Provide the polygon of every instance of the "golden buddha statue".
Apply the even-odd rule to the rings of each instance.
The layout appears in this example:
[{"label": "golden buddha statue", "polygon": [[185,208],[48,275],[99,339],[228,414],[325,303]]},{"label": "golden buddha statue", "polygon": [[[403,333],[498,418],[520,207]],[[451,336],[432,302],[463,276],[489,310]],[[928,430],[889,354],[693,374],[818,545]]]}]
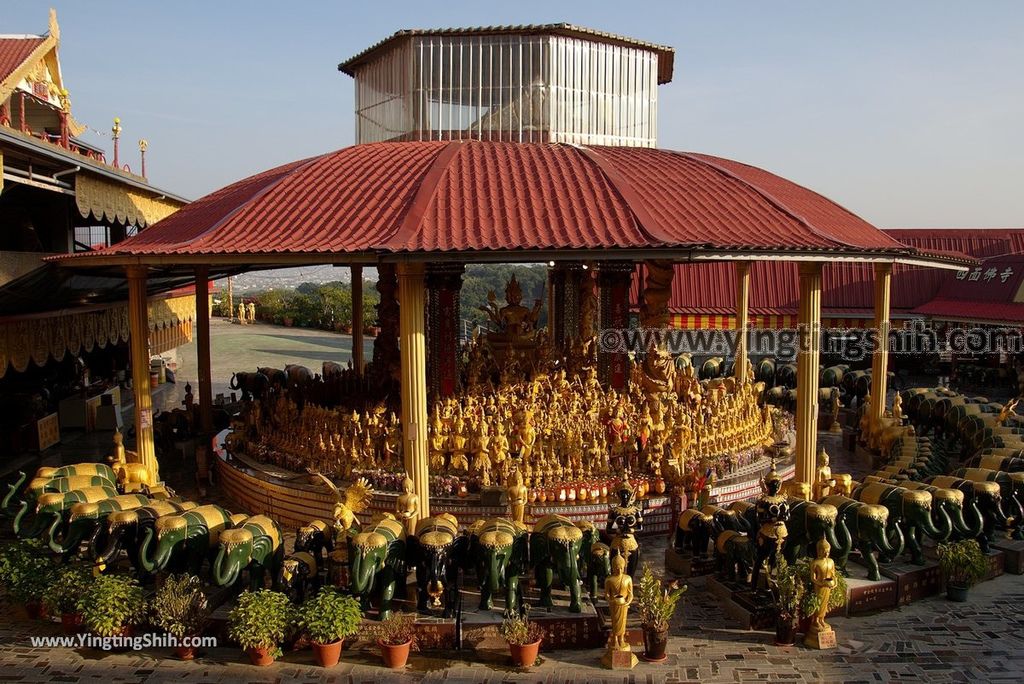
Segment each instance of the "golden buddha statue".
[{"label": "golden buddha statue", "polygon": [[396,502],[396,516],[399,522],[403,524],[407,535],[413,535],[419,518],[418,507],[419,502],[418,497],[414,492],[414,484],[411,478],[406,477],[403,482],[403,492],[398,498]]},{"label": "golden buddha statue", "polygon": [[819,466],[817,470],[815,481],[813,485],[813,501],[820,501],[832,493],[832,489],[836,486],[836,482],[834,478],[829,464],[830,460],[828,455],[824,448],[820,448],[818,455]]},{"label": "golden buddha statue", "polygon": [[431,468],[438,472],[443,471],[445,467],[445,457],[448,440],[442,420],[439,411],[435,410],[432,416],[431,420],[429,444],[429,460]]},{"label": "golden buddha statue", "polygon": [[819,649],[834,648],[836,644],[835,634],[832,628],[825,620],[829,610],[829,602],[831,595],[837,584],[835,563],[829,556],[831,548],[829,544],[824,538],[817,543],[816,558],[810,563],[811,579],[817,599],[818,607],[812,618],[811,624],[805,637],[805,644],[810,647]]},{"label": "golden buddha statue", "polygon": [[[622,556],[614,556],[611,561],[611,573],[605,580],[604,591],[609,610],[610,633],[602,663],[606,668],[621,667],[634,667],[638,662],[626,639],[626,626],[629,607],[633,600],[633,579],[625,572],[626,562]],[[615,652],[629,652],[628,664],[616,662]]]},{"label": "golden buddha statue", "polygon": [[514,474],[513,484],[507,488],[507,493],[510,509],[511,517],[514,523],[524,524],[525,508],[528,497],[528,490],[523,481],[523,474],[518,468]]}]

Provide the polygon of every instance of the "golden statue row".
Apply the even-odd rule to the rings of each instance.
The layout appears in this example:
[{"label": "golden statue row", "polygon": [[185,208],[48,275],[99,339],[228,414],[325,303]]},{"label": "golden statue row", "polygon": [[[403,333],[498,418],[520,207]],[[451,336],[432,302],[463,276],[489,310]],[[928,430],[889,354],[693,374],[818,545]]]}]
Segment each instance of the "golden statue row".
[{"label": "golden statue row", "polygon": [[[713,468],[720,477],[760,455],[761,448],[774,442],[772,410],[759,406],[760,386],[751,382],[697,381],[690,365],[680,371],[680,391],[645,393],[639,381],[622,393],[601,387],[592,366],[570,379],[563,370],[493,387],[478,386],[434,403],[430,412],[428,446],[431,470],[477,478],[482,487],[510,484],[512,471],[521,471],[526,488],[548,487],[607,476],[627,468],[636,473],[660,477],[666,460],[680,472]],[[297,472],[310,469],[349,481],[354,471],[403,470],[401,427],[398,417],[381,406],[365,412],[329,409],[307,404],[302,409],[282,393],[268,411],[254,400],[247,413],[247,439],[258,448],[249,452]]]}]

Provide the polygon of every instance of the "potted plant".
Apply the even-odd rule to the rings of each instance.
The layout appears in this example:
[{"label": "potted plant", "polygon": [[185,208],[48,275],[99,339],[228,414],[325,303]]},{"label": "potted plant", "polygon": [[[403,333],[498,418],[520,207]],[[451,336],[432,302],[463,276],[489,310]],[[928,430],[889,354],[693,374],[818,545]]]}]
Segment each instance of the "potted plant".
[{"label": "potted plant", "polygon": [[535,664],[537,659],[541,642],[544,635],[543,629],[535,622],[530,621],[525,613],[521,615],[513,614],[505,618],[499,626],[499,633],[508,643],[512,660],[517,667],[529,667]]},{"label": "potted plant", "polygon": [[181,660],[192,660],[195,655],[195,646],[188,643],[203,632],[209,612],[206,596],[202,589],[202,584],[198,577],[188,574],[172,575],[166,578],[153,600],[154,623],[176,638],[179,643],[175,650],[175,655]]},{"label": "potted plant", "polygon": [[82,615],[78,607],[79,600],[88,589],[92,579],[91,572],[81,564],[70,564],[57,570],[53,578],[42,594],[42,603],[48,613],[52,615],[60,615],[64,631],[69,634],[76,633],[82,624]]},{"label": "potted plant", "polygon": [[279,645],[284,639],[286,634],[295,621],[295,610],[287,596],[279,592],[264,589],[254,592],[247,591],[240,594],[236,607],[229,613],[229,634],[246,652],[254,665],[269,666],[280,653]]},{"label": "potted plant", "polygon": [[395,611],[388,618],[373,626],[373,636],[381,649],[382,658],[386,667],[393,669],[403,669],[407,663],[410,651],[416,648],[415,617],[412,613],[399,612]]},{"label": "potted plant", "polygon": [[82,616],[83,625],[94,635],[105,637],[130,636],[134,626],[140,624],[146,616],[146,605],[142,588],[136,580],[124,575],[100,575],[94,579],[85,592],[79,599],[77,607]]},{"label": "potted plant", "polygon": [[324,587],[315,596],[301,607],[299,625],[311,640],[314,653],[318,663],[323,667],[332,667],[339,662],[344,638],[356,633],[362,621],[362,616],[359,601],[351,596],[341,593],[336,587]]},{"label": "potted plant", "polygon": [[940,567],[946,579],[947,598],[952,601],[963,602],[967,600],[968,590],[985,576],[988,571],[988,560],[976,540],[971,539],[939,544],[937,549]]},{"label": "potted plant", "polygon": [[796,640],[797,629],[805,587],[797,567],[789,565],[780,554],[778,560],[776,585],[773,590],[777,610],[776,625],[776,637],[775,642],[777,646],[793,645]]},{"label": "potted plant", "polygon": [[670,621],[676,610],[678,602],[687,590],[687,585],[680,586],[675,582],[670,583],[667,587],[663,587],[661,580],[653,573],[649,565],[645,565],[639,582],[635,601],[642,628],[644,640],[644,660],[651,662],[662,662],[668,657],[665,655]]},{"label": "potted plant", "polygon": [[14,600],[24,606],[29,619],[36,619],[42,616],[42,595],[53,579],[54,566],[47,556],[49,552],[43,541],[36,539],[17,541],[6,545],[0,553],[0,582],[7,590]]}]

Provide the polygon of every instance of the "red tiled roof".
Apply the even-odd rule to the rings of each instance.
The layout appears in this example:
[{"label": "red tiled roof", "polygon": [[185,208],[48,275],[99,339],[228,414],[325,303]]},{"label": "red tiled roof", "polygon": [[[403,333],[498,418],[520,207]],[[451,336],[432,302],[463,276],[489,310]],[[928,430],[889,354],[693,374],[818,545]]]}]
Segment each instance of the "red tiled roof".
[{"label": "red tiled roof", "polygon": [[[894,316],[925,315],[984,320],[1024,321],[1024,305],[1012,302],[1024,279],[1024,229],[918,230],[885,230],[889,235],[929,253],[951,252],[984,260],[972,270],[980,273],[976,281],[971,276],[917,265],[895,264],[891,286],[891,309]],[[676,264],[669,309],[680,314],[734,315],[736,305],[735,265],[727,262]],[[874,315],[874,273],[872,264],[860,262],[832,263],[824,264],[822,304],[823,316]],[[792,315],[798,311],[798,280],[796,263],[785,261],[752,261],[749,306],[751,315]],[[638,267],[638,276],[633,279],[633,302],[637,303],[642,283],[642,267]],[[1014,319],[980,315],[983,311],[993,315],[995,304],[1006,304],[1000,315],[1014,314]],[[1013,273],[1002,283],[1001,275],[1009,265]],[[993,267],[999,275],[986,281],[985,277]],[[971,306],[978,306],[979,316],[970,315]]]},{"label": "red tiled roof", "polygon": [[378,252],[446,252],[658,248],[745,250],[812,250],[817,252],[914,254],[910,249],[818,194],[762,170],[716,157],[650,149],[466,141],[458,142],[402,142],[359,145],[274,169],[223,188],[193,203],[134,237],[104,250],[75,257],[84,260],[96,255],[299,254]]},{"label": "red tiled roof", "polygon": [[6,37],[0,37],[0,81],[4,80],[24,62],[39,45],[43,43],[45,39],[41,37],[20,37],[16,38]]}]

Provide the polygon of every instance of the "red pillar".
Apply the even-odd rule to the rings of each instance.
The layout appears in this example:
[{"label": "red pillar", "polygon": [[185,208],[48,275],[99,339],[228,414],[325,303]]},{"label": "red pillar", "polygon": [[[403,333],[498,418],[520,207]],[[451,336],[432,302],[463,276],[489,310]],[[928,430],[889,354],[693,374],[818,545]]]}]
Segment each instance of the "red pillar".
[{"label": "red pillar", "polygon": [[[634,266],[630,261],[601,262],[598,273],[600,317],[600,327],[602,331],[625,331],[629,326],[629,296]],[[599,373],[603,382],[619,391],[626,387],[629,376],[629,362],[625,348],[608,349],[608,343],[613,340],[612,335],[598,334],[599,353]],[[619,340],[625,342],[620,335]]]},{"label": "red pillar", "polygon": [[426,276],[427,294],[428,344],[428,382],[430,394],[436,397],[447,397],[453,395],[459,387],[459,370],[458,366],[460,309],[460,296],[464,266],[460,264],[433,264],[428,267]]}]

